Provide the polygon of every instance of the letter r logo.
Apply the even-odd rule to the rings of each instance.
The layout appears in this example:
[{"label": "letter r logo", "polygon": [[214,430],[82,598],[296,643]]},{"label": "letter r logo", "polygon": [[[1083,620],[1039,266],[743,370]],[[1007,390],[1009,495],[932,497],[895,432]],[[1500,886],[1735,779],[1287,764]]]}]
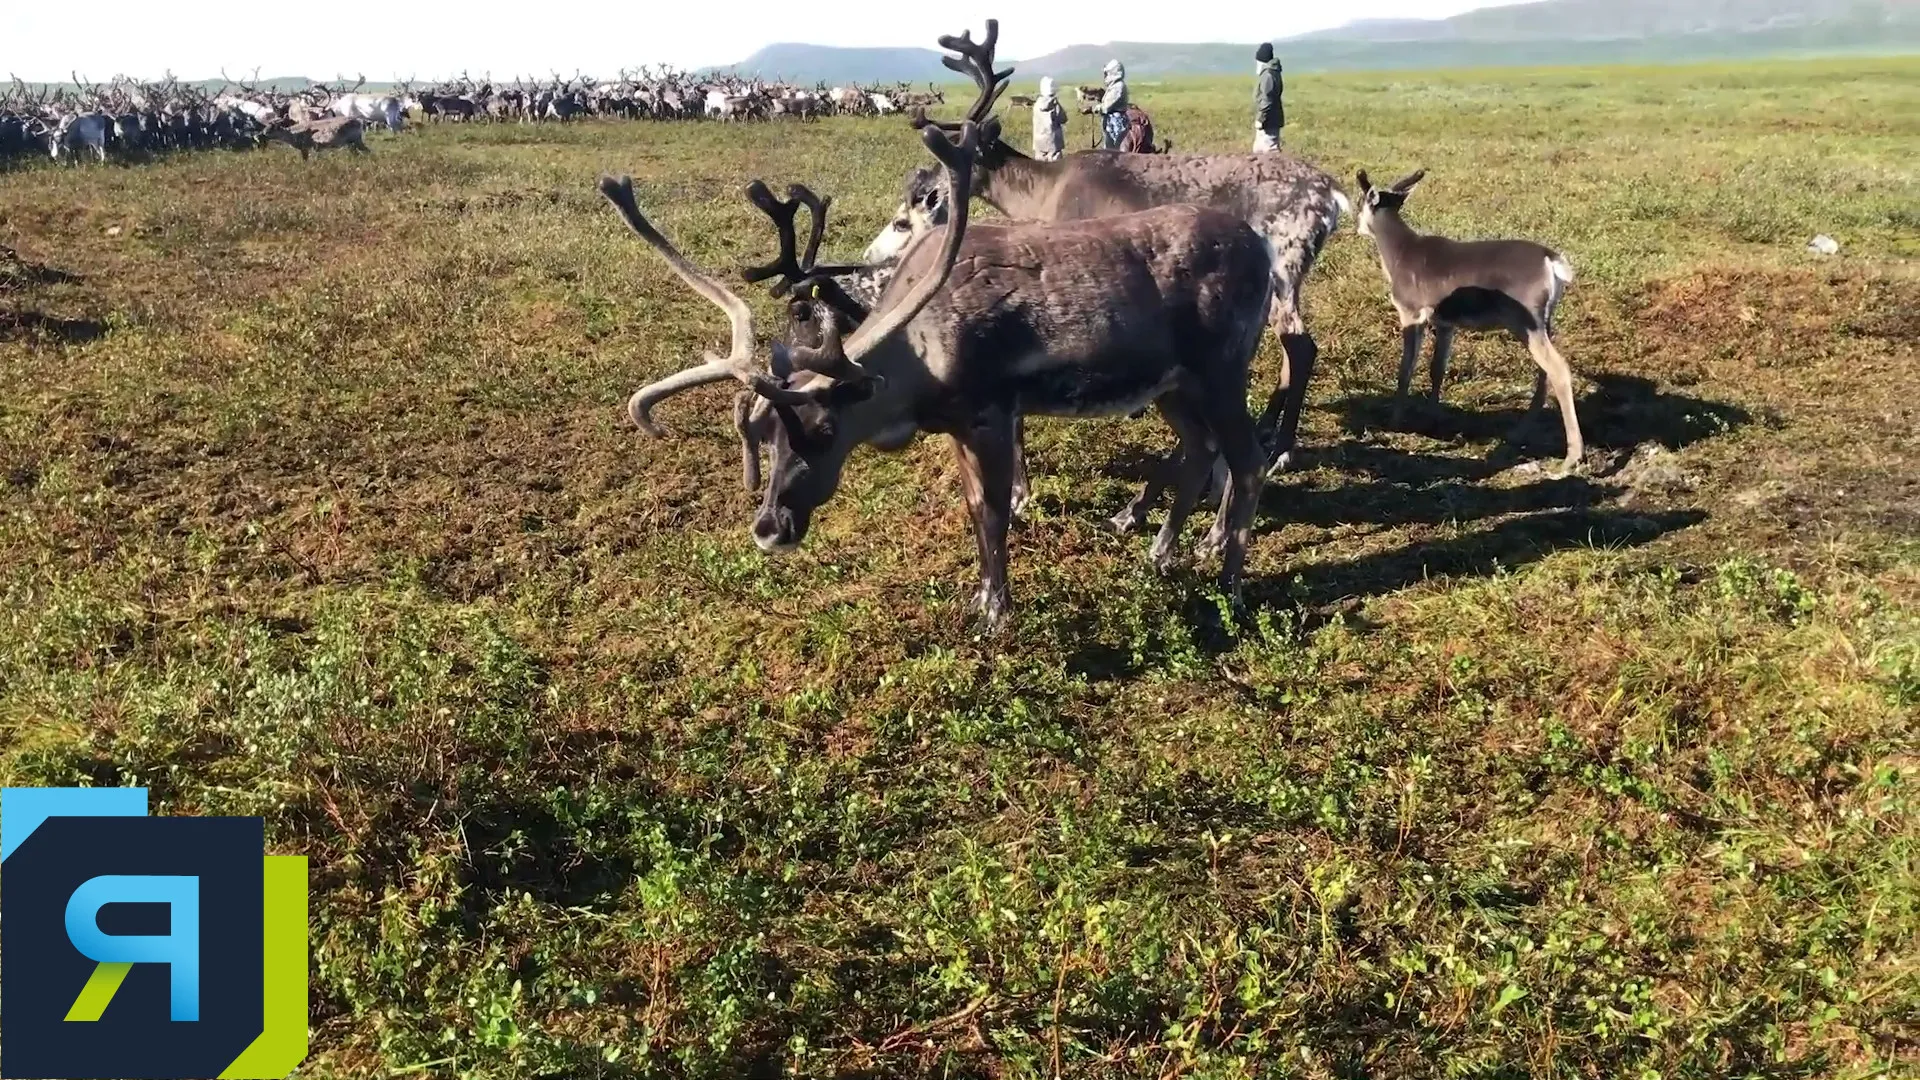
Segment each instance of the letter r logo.
[{"label": "letter r logo", "polygon": [[[69,940],[80,955],[99,963],[65,1018],[70,1021],[97,1021],[134,963],[166,964],[170,971],[170,1020],[196,1022],[199,1018],[199,963],[200,951],[199,878],[194,876],[104,875],[85,880],[69,896],[65,911],[65,927]],[[169,910],[169,932],[165,935],[112,935],[102,932],[97,922],[100,909],[109,904],[166,904]]]}]

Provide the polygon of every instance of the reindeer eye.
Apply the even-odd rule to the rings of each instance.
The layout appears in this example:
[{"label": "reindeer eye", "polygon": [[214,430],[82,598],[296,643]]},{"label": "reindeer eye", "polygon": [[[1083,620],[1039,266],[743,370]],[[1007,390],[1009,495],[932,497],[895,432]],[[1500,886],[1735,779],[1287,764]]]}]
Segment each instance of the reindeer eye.
[{"label": "reindeer eye", "polygon": [[897,219],[893,224],[893,228],[897,231],[910,231],[912,227],[911,221],[904,219]]}]

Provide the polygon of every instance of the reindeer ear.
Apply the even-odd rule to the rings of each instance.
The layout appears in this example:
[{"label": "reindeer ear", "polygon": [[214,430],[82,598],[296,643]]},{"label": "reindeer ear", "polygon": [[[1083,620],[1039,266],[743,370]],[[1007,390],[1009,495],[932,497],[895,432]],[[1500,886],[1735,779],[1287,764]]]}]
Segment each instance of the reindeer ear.
[{"label": "reindeer ear", "polygon": [[1409,175],[1392,185],[1392,190],[1403,194],[1412,190],[1426,175],[1426,169],[1420,169]]},{"label": "reindeer ear", "polygon": [[1363,169],[1357,172],[1356,176],[1358,184],[1363,194],[1369,194],[1373,189],[1367,171]]}]

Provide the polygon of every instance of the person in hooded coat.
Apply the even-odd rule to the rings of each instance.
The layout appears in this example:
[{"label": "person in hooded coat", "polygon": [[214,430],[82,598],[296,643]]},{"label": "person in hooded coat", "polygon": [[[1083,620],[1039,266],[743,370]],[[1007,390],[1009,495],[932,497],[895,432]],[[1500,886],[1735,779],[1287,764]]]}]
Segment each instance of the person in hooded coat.
[{"label": "person in hooded coat", "polygon": [[1284,112],[1282,104],[1283,83],[1281,65],[1274,56],[1274,51],[1271,43],[1261,43],[1256,52],[1257,81],[1254,93],[1255,116],[1253,149],[1256,153],[1278,151],[1281,129],[1284,125]]},{"label": "person in hooded coat", "polygon": [[1043,77],[1040,84],[1040,93],[1033,106],[1033,153],[1036,160],[1055,161],[1060,159],[1064,146],[1065,111],[1056,94],[1055,83],[1051,77]]},{"label": "person in hooded coat", "polygon": [[1103,137],[1103,148],[1107,150],[1118,150],[1128,130],[1127,109],[1129,103],[1124,68],[1117,58],[1109,61],[1104,69],[1105,93],[1096,111],[1100,114]]}]

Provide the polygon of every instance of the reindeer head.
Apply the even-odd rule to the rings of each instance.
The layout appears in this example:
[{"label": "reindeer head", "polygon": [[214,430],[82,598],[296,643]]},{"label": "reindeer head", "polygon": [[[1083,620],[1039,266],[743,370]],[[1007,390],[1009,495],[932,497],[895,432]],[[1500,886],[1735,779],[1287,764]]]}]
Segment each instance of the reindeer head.
[{"label": "reindeer head", "polygon": [[1359,170],[1356,177],[1362,193],[1362,197],[1356,216],[1356,228],[1361,235],[1373,236],[1374,216],[1377,212],[1396,216],[1411,191],[1426,176],[1426,170],[1421,169],[1405,177],[1386,188],[1373,188],[1366,170]]},{"label": "reindeer head", "polygon": [[[752,393],[735,399],[735,420],[743,439],[747,479],[756,479],[759,443],[765,439],[772,447],[772,467],[752,530],[757,544],[767,552],[791,549],[804,538],[814,510],[833,495],[847,456],[864,437],[860,423],[851,422],[847,411],[873,398],[884,381],[861,362],[895,337],[933,300],[949,278],[965,229],[965,203],[959,205],[934,264],[921,260],[912,284],[890,290],[882,307],[846,337],[837,318],[820,319],[819,346],[772,344],[766,367],[756,365],[753,315],[746,302],[694,266],[646,221],[634,200],[630,179],[605,177],[599,188],[641,238],[661,253],[678,276],[695,291],[727,313],[732,330],[732,347],[725,358],[708,352],[703,362],[642,388],[628,401],[629,416],[647,434],[663,434],[651,417],[651,407],[668,396],[697,386],[734,379]],[[962,126],[956,142],[931,125],[922,129],[922,141],[945,167],[950,191],[968,191],[978,136],[970,123]],[[749,272],[749,277],[797,276],[805,268],[793,257],[792,219],[794,203],[754,200],[773,218],[782,238],[782,259]],[[815,232],[824,229],[823,201]],[[800,281],[820,281],[819,269]],[[810,265],[818,244],[811,243],[807,261]]]},{"label": "reindeer head", "polygon": [[948,206],[939,170],[919,166],[908,173],[905,184],[905,194],[892,219],[866,249],[862,257],[870,264],[879,264],[895,260],[919,237],[946,223]]},{"label": "reindeer head", "polygon": [[[980,167],[973,172],[975,181],[1017,152],[1000,140],[1000,119],[992,115],[993,106],[1005,91],[1014,69],[994,71],[994,55],[998,33],[997,20],[989,19],[983,41],[972,42],[970,29],[958,36],[944,35],[937,39],[942,48],[956,55],[942,56],[942,63],[950,69],[969,76],[978,92],[962,123],[973,124],[978,133]],[[946,223],[949,209],[935,169],[923,167],[908,173],[903,198],[890,222],[870,244],[863,256],[870,263],[881,263],[898,257],[915,239]],[[917,128],[937,127],[950,133],[960,125],[929,120],[923,108],[916,110],[912,121]],[[968,199],[979,193],[971,185],[957,198]]]}]

